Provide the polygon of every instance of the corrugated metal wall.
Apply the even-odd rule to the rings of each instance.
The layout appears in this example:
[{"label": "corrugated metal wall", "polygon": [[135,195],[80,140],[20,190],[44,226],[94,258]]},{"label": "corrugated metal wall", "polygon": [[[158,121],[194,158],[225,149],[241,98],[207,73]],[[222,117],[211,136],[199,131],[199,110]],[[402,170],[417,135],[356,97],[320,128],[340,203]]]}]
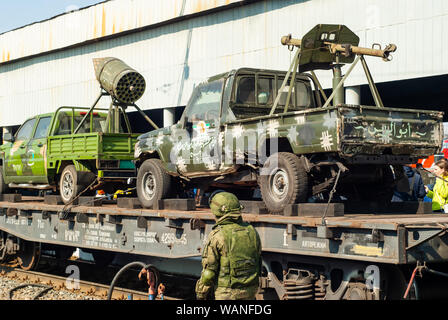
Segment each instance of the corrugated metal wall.
[{"label": "corrugated metal wall", "polygon": [[[380,59],[366,58],[376,81],[381,82],[444,74],[448,73],[448,56],[441,53],[448,51],[447,37],[443,30],[448,30],[448,0],[332,0],[260,1],[241,6],[242,1],[217,1],[115,0],[0,35],[0,52],[8,51],[10,62],[0,64],[0,126],[15,125],[34,114],[52,111],[62,105],[90,105],[98,94],[99,88],[94,76],[92,59],[96,57],[114,56],[120,58],[143,74],[147,81],[147,89],[143,98],[137,102],[144,109],[178,106],[186,103],[193,87],[208,76],[243,66],[277,69],[287,69],[292,55],[286,48],[280,45],[280,37],[289,33],[298,38],[319,23],[345,24],[361,37],[361,45],[369,47],[376,42],[384,45],[392,42],[399,46],[392,62],[385,63]],[[227,4],[229,9],[176,21],[137,32],[62,50],[15,62],[10,60],[82,42],[123,30],[127,30],[172,19],[180,15],[192,14],[215,7],[226,8]],[[347,85],[366,84],[359,65]],[[326,73],[324,86],[330,86],[330,74]],[[73,25],[74,31],[67,31]]]}]

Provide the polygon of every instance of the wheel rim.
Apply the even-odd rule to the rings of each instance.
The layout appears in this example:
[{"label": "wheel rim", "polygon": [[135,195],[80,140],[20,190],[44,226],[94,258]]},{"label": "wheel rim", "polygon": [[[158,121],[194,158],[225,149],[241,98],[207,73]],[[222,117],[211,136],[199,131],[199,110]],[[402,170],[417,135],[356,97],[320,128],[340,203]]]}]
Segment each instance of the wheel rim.
[{"label": "wheel rim", "polygon": [[153,174],[150,172],[146,172],[143,178],[143,191],[145,198],[150,199],[151,199],[154,197],[156,189],[156,181]]},{"label": "wheel rim", "polygon": [[62,193],[62,197],[67,200],[71,198],[73,195],[73,191],[74,181],[73,177],[70,172],[66,172],[63,177],[62,184],[62,189],[61,187]]},{"label": "wheel rim", "polygon": [[271,196],[276,200],[280,201],[286,198],[289,188],[289,181],[287,173],[282,169],[278,169],[275,173],[270,176],[270,178],[269,183]]}]

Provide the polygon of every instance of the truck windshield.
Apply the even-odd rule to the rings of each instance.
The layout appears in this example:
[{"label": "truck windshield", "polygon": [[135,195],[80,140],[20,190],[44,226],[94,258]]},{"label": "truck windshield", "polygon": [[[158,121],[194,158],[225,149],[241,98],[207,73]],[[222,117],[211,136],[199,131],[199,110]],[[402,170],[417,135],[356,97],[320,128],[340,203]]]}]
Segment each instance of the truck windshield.
[{"label": "truck windshield", "polygon": [[216,122],[219,120],[220,112],[221,98],[223,87],[224,79],[220,79],[208,83],[202,84],[195,88],[188,104],[185,115],[187,122],[194,122],[201,121]]}]

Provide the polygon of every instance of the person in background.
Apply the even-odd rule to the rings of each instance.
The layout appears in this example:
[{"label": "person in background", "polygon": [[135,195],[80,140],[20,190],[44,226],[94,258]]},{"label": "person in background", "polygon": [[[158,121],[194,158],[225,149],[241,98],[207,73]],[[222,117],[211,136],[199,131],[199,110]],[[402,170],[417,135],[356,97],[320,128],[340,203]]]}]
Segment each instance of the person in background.
[{"label": "person in background", "polygon": [[408,180],[409,184],[409,192],[398,191],[396,187],[391,201],[393,202],[414,201],[418,201],[423,199],[426,195],[425,188],[421,175],[414,169],[409,166],[405,165],[403,168],[404,173]]},{"label": "person in background", "polygon": [[448,162],[445,158],[436,162],[433,173],[436,177],[436,182],[432,191],[425,185],[425,189],[428,198],[432,199],[432,210],[435,212],[444,212],[443,206],[448,203],[448,190]]},{"label": "person in background", "polygon": [[[432,200],[433,199],[429,198],[426,194],[423,200],[423,202],[432,202]],[[429,184],[425,186],[429,189],[428,190],[432,191],[434,187],[434,184]]]},{"label": "person in background", "polygon": [[164,300],[165,285],[162,284],[164,283],[160,283],[158,287],[158,295],[160,299],[160,300]]}]

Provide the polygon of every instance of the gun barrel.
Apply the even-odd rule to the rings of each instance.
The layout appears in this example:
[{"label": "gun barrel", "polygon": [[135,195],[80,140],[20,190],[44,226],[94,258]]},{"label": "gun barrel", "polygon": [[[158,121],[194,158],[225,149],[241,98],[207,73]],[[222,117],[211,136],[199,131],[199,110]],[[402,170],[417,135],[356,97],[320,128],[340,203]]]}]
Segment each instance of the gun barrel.
[{"label": "gun barrel", "polygon": [[387,61],[390,53],[395,52],[398,47],[394,44],[390,44],[383,50],[379,49],[359,47],[355,46],[348,46],[344,45],[325,42],[326,44],[330,46],[330,50],[333,54],[337,52],[348,53],[348,54],[353,53],[358,55],[362,55],[378,57],[382,58]]},{"label": "gun barrel", "polygon": [[[390,44],[383,49],[367,48],[329,42],[324,42],[324,44],[329,46],[329,49],[332,54],[339,52],[343,53],[348,56],[352,54],[360,55],[373,56],[382,58],[386,61],[388,61],[389,55],[397,50],[397,46],[394,44]],[[281,40],[282,45],[300,47],[302,43],[302,40],[293,38],[292,39],[291,34],[282,37]]]},{"label": "gun barrel", "polygon": [[295,39],[291,37],[291,34],[282,37],[281,40],[282,45],[295,46],[300,47],[301,45],[301,40],[299,39]]}]

